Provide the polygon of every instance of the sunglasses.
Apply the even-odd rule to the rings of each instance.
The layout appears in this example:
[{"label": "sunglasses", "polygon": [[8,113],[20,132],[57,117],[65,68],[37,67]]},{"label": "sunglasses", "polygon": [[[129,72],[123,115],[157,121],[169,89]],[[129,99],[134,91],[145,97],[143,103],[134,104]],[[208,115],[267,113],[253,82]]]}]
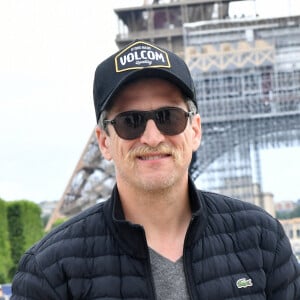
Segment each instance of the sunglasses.
[{"label": "sunglasses", "polygon": [[138,111],[136,110],[123,112],[117,115],[114,119],[110,120],[104,120],[104,127],[108,124],[113,125],[115,130],[119,137],[124,139],[129,140],[135,139],[141,137],[144,132],[146,127],[147,121],[151,119],[155,122],[156,126],[162,134],[171,136],[179,134],[184,131],[186,127],[188,118],[196,113],[192,112],[187,112],[181,108],[173,107],[163,107],[158,109],[149,111]]}]

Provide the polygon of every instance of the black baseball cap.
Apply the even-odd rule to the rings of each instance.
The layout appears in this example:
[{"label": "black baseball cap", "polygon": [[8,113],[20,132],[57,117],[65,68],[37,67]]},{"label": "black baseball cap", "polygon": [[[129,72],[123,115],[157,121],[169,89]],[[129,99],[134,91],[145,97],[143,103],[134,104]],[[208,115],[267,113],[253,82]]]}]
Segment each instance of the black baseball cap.
[{"label": "black baseball cap", "polygon": [[146,77],[158,77],[170,81],[174,84],[188,97],[193,101],[197,107],[194,85],[190,72],[184,60],[171,51],[142,40],[138,40],[129,44],[99,64],[95,72],[93,91],[94,103],[96,115],[96,120],[98,121],[101,113],[111,101],[114,96],[122,87],[125,84],[136,79]]}]

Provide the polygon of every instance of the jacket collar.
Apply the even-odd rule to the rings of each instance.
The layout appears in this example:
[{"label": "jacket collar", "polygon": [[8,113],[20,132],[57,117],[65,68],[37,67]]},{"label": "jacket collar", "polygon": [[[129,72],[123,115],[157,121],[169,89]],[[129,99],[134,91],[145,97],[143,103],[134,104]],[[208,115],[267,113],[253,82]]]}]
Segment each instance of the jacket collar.
[{"label": "jacket collar", "polygon": [[[118,191],[116,184],[110,198],[104,205],[104,209],[105,217],[114,236],[118,241],[125,252],[135,257],[145,259],[148,257],[148,248],[146,240],[145,232],[142,226],[138,224],[134,224],[126,220],[124,214]],[[191,179],[189,177],[189,192],[192,214],[192,220],[186,238],[186,246],[190,246],[195,241],[197,241],[202,232],[201,228],[205,225],[206,215],[203,205],[204,201],[202,200],[203,196],[201,192],[197,190]]]}]

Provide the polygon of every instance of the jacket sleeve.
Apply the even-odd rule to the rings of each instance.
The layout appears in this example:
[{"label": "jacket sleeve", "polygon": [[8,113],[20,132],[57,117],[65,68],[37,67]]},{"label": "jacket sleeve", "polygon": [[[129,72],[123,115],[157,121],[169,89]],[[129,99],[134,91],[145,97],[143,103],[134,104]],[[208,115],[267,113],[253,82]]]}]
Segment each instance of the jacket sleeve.
[{"label": "jacket sleeve", "polygon": [[285,234],[281,225],[277,220],[277,245],[274,256],[272,269],[271,270],[267,277],[267,287],[266,292],[268,300],[300,300],[300,266],[297,260],[292,251],[290,243],[288,238]]},{"label": "jacket sleeve", "polygon": [[54,289],[49,283],[47,279],[44,274],[39,267],[35,256],[31,253],[25,253],[21,259],[19,264],[18,269],[14,277],[12,284],[12,293],[11,300],[23,300],[27,299],[34,300],[39,300],[43,299],[52,300],[57,300],[61,299]]}]

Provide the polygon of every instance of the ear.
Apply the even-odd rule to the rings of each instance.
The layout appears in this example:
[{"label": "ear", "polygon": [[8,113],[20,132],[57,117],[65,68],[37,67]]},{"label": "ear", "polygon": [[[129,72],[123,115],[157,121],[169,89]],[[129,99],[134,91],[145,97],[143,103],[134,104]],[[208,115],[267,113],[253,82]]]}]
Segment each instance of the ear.
[{"label": "ear", "polygon": [[106,132],[98,126],[97,125],[95,131],[98,144],[99,148],[104,158],[108,160],[111,160],[112,158],[110,151],[110,138]]},{"label": "ear", "polygon": [[192,139],[193,151],[195,151],[199,148],[201,140],[202,133],[201,126],[201,119],[199,113],[198,113],[193,117],[192,122],[192,126],[193,134]]}]

